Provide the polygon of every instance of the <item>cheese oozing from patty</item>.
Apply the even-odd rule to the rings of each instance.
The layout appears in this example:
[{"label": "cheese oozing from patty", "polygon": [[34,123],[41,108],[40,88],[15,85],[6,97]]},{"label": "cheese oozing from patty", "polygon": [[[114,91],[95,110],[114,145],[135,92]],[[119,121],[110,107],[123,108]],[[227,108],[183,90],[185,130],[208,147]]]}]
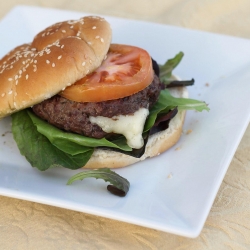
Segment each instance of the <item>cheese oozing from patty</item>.
[{"label": "cheese oozing from patty", "polygon": [[149,113],[149,110],[145,108],[141,108],[134,113],[135,114],[127,115],[121,115],[115,116],[111,118],[100,116],[95,117],[91,116],[89,118],[91,123],[96,124],[100,127],[107,133],[113,133],[120,134],[124,135],[127,141],[127,144],[132,148],[138,149],[142,147],[144,143],[142,135],[143,130],[146,119]]}]

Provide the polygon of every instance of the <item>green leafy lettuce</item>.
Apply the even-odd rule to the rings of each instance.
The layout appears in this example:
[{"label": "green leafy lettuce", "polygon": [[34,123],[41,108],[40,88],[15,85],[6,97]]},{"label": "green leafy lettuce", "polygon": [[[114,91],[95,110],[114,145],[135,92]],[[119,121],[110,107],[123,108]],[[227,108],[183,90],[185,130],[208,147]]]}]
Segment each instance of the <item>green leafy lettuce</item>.
[{"label": "green leafy lettuce", "polygon": [[173,80],[172,76],[172,72],[180,62],[182,59],[184,55],[184,53],[183,52],[179,52],[175,57],[166,61],[164,65],[159,65],[160,71],[160,78],[163,83],[168,84]]},{"label": "green leafy lettuce", "polygon": [[94,170],[84,171],[76,174],[69,179],[67,183],[69,185],[73,183],[74,181],[78,180],[82,180],[86,178],[91,178],[102,179],[106,182],[108,182],[112,184],[113,185],[108,185],[107,188],[111,193],[122,197],[126,195],[129,190],[130,184],[128,180],[107,168],[101,168],[103,169],[98,169]]},{"label": "green leafy lettuce", "polygon": [[[111,141],[104,139],[95,139],[67,132],[62,131],[42,120],[33,114],[28,108],[12,115],[12,130],[14,138],[22,155],[24,155],[33,167],[35,167],[42,171],[52,167],[59,166],[71,169],[79,169],[87,163],[96,147],[103,147],[111,149],[118,149],[119,151],[128,152],[133,150],[128,146],[124,137],[122,136],[115,140]],[[168,112],[177,106],[179,110],[194,110],[198,111],[209,110],[206,104],[203,102],[191,99],[181,98],[176,98],[171,95],[168,89],[162,90],[157,102],[151,110],[146,122],[144,129],[144,133],[148,132],[155,122],[158,116]],[[183,56],[182,51],[172,59],[168,60],[163,66],[160,66],[161,71],[161,80],[165,82],[169,82],[172,75],[172,71],[178,64]]]},{"label": "green leafy lettuce", "polygon": [[17,144],[21,154],[25,156],[32,166],[37,168],[42,171],[46,170],[51,167],[62,166],[66,168],[73,169],[77,169],[83,166],[87,163],[91,156],[93,152],[93,148],[89,147],[86,147],[84,152],[79,153],[74,155],[61,150],[51,143],[47,137],[40,133],[38,131],[36,126],[33,122],[29,115],[29,110],[23,110],[12,115],[12,130],[14,138]]}]

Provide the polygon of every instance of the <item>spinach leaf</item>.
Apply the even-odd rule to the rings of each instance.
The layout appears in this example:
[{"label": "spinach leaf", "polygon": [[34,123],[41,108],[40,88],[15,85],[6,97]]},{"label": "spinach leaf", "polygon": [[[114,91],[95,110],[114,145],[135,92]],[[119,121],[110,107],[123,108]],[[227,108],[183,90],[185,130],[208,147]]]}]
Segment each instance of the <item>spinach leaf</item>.
[{"label": "spinach leaf", "polygon": [[64,152],[60,150],[52,144],[50,142],[45,136],[38,132],[35,125],[34,125],[27,112],[27,110],[23,110],[16,113],[12,115],[12,130],[14,138],[17,144],[21,154],[25,156],[28,162],[30,162],[31,166],[35,167],[42,171],[46,170],[52,167],[60,166],[71,169],[77,169],[83,167],[87,163],[91,156],[93,152],[92,148],[85,149],[84,152],[73,156]]}]

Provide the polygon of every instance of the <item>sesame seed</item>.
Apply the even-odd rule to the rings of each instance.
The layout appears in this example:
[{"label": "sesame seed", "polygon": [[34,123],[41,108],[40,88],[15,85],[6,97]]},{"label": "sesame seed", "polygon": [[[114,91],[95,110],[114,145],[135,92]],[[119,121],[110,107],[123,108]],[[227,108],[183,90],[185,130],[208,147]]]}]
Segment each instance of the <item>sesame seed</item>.
[{"label": "sesame seed", "polygon": [[82,66],[85,66],[86,62],[82,62]]},{"label": "sesame seed", "polygon": [[46,60],[46,63],[49,64],[51,62],[48,60]]},{"label": "sesame seed", "polygon": [[93,26],[92,29],[96,29],[96,26]]},{"label": "sesame seed", "polygon": [[52,67],[55,67],[55,63],[52,63]]},{"label": "sesame seed", "polygon": [[8,81],[12,81],[13,79],[12,78],[8,78]]},{"label": "sesame seed", "polygon": [[63,57],[62,56],[63,55],[58,56],[58,60],[59,60]]},{"label": "sesame seed", "polygon": [[26,80],[28,80],[29,76],[30,75],[26,74]]},{"label": "sesame seed", "polygon": [[19,74],[22,74],[22,70],[19,70]]},{"label": "sesame seed", "polygon": [[62,45],[61,48],[64,48],[64,45]]},{"label": "sesame seed", "polygon": [[101,36],[96,36],[95,39],[99,39],[100,37]]},{"label": "sesame seed", "polygon": [[12,94],[12,90],[11,89],[8,93],[9,95]]},{"label": "sesame seed", "polygon": [[69,27],[72,29],[75,27],[72,25]]},{"label": "sesame seed", "polygon": [[87,43],[90,45],[93,43],[89,42]]},{"label": "sesame seed", "polygon": [[18,80],[16,80],[15,84],[18,85]]},{"label": "sesame seed", "polygon": [[18,79],[18,75],[15,75],[15,78],[13,79],[17,80]]},{"label": "sesame seed", "polygon": [[63,30],[60,32],[65,33],[66,33],[66,30]]},{"label": "sesame seed", "polygon": [[5,95],[5,93],[1,93],[3,94],[0,96],[4,97]]},{"label": "sesame seed", "polygon": [[37,62],[37,60],[34,60],[35,65]]},{"label": "sesame seed", "polygon": [[103,44],[104,40],[104,39],[102,38],[100,39]]}]

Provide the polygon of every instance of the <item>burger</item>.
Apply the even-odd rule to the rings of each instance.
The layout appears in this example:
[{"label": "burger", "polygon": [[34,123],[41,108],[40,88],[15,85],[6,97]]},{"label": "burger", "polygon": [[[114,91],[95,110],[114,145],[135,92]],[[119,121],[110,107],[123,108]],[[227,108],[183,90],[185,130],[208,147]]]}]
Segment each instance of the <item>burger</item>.
[{"label": "burger", "polygon": [[71,20],[57,23],[38,33],[30,44],[24,44],[15,48],[0,60],[0,118],[12,115],[12,132],[20,151],[33,167],[43,170],[56,166],[77,169],[82,167],[89,168],[113,168],[124,167],[147,158],[156,156],[172,147],[180,138],[186,110],[193,109],[200,111],[208,109],[206,103],[186,98],[188,94],[183,82],[175,79],[172,75],[172,71],[184,54],[180,53],[164,65],[158,65],[144,49],[129,45],[111,43],[112,37],[112,31],[108,22],[103,18],[95,16],[88,16],[75,20]]}]

